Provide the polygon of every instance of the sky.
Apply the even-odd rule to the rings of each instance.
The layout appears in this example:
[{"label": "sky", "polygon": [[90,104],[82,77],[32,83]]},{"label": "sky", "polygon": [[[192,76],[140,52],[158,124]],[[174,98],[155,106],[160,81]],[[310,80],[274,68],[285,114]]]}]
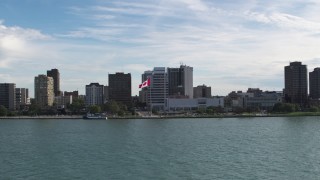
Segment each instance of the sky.
[{"label": "sky", "polygon": [[81,94],[85,94],[85,85],[95,82],[108,86],[108,75],[118,72],[131,73],[132,79],[132,95],[138,95],[138,86],[141,82],[141,74],[147,70],[151,70],[155,67],[179,67],[181,63],[193,67],[193,82],[194,86],[205,84],[212,87],[212,95],[226,95],[230,92],[240,90],[244,91],[248,88],[259,88],[263,90],[282,90],[284,86],[284,66],[294,61],[300,61],[308,67],[309,72],[320,65],[320,0],[249,0],[243,1],[227,0],[80,0],[0,0],[0,83],[15,83],[17,88],[30,88],[30,96],[34,98],[34,77],[56,67],[60,72],[61,91],[71,91],[78,90]]}]

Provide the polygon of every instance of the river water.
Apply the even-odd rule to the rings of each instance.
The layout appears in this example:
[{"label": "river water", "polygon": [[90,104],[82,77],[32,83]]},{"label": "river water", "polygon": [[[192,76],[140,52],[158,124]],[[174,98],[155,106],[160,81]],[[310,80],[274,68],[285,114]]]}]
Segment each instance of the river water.
[{"label": "river water", "polygon": [[320,179],[320,117],[262,117],[260,118],[226,118],[216,119],[212,118],[196,119],[158,119],[110,120],[0,120],[0,179],[138,179],[267,179]]}]

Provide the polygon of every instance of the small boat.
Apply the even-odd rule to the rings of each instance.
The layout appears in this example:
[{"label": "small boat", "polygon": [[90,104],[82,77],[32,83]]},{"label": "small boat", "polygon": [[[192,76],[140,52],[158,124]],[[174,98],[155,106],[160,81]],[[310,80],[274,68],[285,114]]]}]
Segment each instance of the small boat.
[{"label": "small boat", "polygon": [[104,114],[97,113],[95,114],[88,113],[82,117],[84,118],[82,119],[94,119],[92,120],[97,119],[102,119],[107,120],[107,116]]}]

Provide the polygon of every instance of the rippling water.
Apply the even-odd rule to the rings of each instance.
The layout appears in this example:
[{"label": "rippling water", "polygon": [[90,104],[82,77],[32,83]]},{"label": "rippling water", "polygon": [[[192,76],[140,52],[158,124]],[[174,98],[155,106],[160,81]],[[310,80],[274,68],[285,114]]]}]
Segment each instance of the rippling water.
[{"label": "rippling water", "polygon": [[105,121],[65,120],[0,120],[0,179],[153,179],[319,179],[320,175],[320,117],[304,117],[290,118],[282,117],[280,118],[241,118],[219,119],[178,119],[156,120],[109,120]]}]

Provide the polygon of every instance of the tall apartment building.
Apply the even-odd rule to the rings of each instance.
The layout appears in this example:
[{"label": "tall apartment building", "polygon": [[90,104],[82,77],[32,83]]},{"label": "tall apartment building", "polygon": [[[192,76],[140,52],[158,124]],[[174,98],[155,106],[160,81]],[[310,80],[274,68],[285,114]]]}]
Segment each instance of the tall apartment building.
[{"label": "tall apartment building", "polygon": [[103,96],[104,90],[104,86],[99,84],[100,83],[91,83],[88,85],[86,85],[86,97],[85,95],[86,104],[87,106],[96,105],[100,105],[104,103],[103,98],[104,94]]},{"label": "tall apartment building", "polygon": [[181,65],[180,68],[168,68],[167,70],[168,76],[168,80],[169,96],[173,97],[182,96],[189,97],[187,98],[192,99],[193,97],[193,68],[185,65]]},{"label": "tall apartment building", "polygon": [[207,87],[206,85],[200,85],[198,86],[193,88],[193,98],[210,98],[211,96],[211,87]]},{"label": "tall apartment building", "polygon": [[45,75],[37,75],[39,76],[35,77],[34,86],[35,100],[39,105],[43,107],[48,106],[52,106],[54,101],[54,81],[52,77],[49,77]]},{"label": "tall apartment building", "polygon": [[131,73],[125,74],[121,72],[118,72],[114,74],[109,74],[108,78],[109,84],[109,99],[110,101],[114,101],[122,103],[128,106],[130,106],[132,105],[131,86]]},{"label": "tall apartment building", "polygon": [[17,86],[13,83],[0,83],[0,105],[2,105],[8,109],[9,110],[15,110],[16,108],[16,99],[15,86]]},{"label": "tall apartment building", "polygon": [[315,68],[314,71],[309,73],[309,82],[310,94],[310,98],[315,99],[320,99],[320,68]]},{"label": "tall apartment building", "polygon": [[301,62],[291,62],[289,66],[285,66],[284,71],[285,69],[285,86],[284,93],[285,101],[289,103],[294,103],[298,104],[302,106],[306,105],[308,98],[308,93],[307,72],[307,66],[302,64]]},{"label": "tall apartment building", "polygon": [[60,90],[60,74],[58,69],[52,69],[47,71],[47,75],[48,77],[52,77],[54,81],[54,92],[55,96],[59,96],[63,93]]},{"label": "tall apartment building", "polygon": [[29,93],[27,88],[16,88],[16,108],[19,109],[20,109],[20,107],[25,105],[29,103]]}]

